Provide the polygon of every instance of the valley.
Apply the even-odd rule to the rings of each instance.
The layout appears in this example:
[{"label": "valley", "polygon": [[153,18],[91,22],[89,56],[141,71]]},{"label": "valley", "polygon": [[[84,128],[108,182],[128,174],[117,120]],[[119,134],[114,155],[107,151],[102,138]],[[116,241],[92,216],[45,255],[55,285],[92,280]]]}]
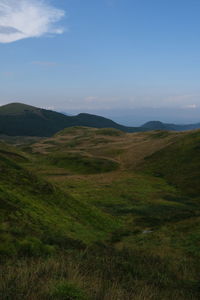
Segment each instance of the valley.
[{"label": "valley", "polygon": [[99,1],[13,0],[0,0],[0,81],[1,85],[0,102],[0,300],[200,300],[200,98],[199,81],[200,59],[199,19],[200,1],[137,1],[103,0]]},{"label": "valley", "polygon": [[[0,166],[1,170],[0,199],[2,203],[1,210],[1,256],[3,257],[1,278],[3,299],[68,299],[199,299],[199,236],[200,206],[199,191],[200,131],[175,132],[169,131],[153,131],[141,133],[127,133],[114,129],[100,129],[77,126],[65,129],[48,138],[39,138],[25,142],[20,138],[9,144],[2,141],[0,145]],[[67,293],[72,295],[71,298],[65,298]],[[30,292],[30,284],[34,287]]]}]

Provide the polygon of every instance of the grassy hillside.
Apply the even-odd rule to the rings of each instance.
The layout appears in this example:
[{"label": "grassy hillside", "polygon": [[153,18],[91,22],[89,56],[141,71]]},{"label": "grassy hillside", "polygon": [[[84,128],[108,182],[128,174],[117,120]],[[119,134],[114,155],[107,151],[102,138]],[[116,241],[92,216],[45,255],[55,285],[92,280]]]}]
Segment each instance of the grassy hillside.
[{"label": "grassy hillside", "polygon": [[158,131],[142,133],[127,133],[114,129],[99,129],[84,127],[65,128],[51,138],[40,139],[35,143],[14,148],[5,144],[0,144],[0,199],[2,203],[1,217],[2,221],[1,234],[2,244],[1,253],[3,258],[1,278],[3,299],[70,299],[105,300],[120,299],[153,300],[162,299],[195,300],[199,299],[199,277],[200,267],[199,236],[200,207],[198,182],[199,174],[199,156],[198,147],[200,135],[198,131],[180,133],[164,131]]},{"label": "grassy hillside", "polygon": [[176,142],[153,154],[145,159],[143,166],[146,171],[158,177],[162,177],[166,179],[170,183],[178,187],[185,194],[192,197],[199,197],[200,191],[199,179],[200,161],[200,131],[194,131],[194,132],[187,134],[183,136]]},{"label": "grassy hillside", "polygon": [[29,158],[1,144],[0,151],[0,190],[1,212],[1,244],[0,253],[5,256],[16,254],[40,255],[49,251],[53,251],[58,247],[62,247],[69,248],[79,246],[83,247],[95,240],[100,240],[106,237],[109,232],[117,228],[117,223],[111,218],[95,208],[79,201],[56,186],[39,177],[22,166],[22,164],[29,161]]}]

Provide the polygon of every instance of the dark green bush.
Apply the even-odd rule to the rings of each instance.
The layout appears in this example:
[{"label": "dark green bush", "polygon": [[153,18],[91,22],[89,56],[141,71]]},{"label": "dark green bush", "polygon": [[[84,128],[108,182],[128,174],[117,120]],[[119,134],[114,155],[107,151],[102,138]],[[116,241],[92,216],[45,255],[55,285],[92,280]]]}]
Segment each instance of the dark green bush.
[{"label": "dark green bush", "polygon": [[16,255],[17,252],[14,244],[8,241],[4,241],[6,242],[1,242],[0,245],[0,256],[10,256],[8,257]]},{"label": "dark green bush", "polygon": [[53,254],[54,250],[54,247],[52,246],[43,244],[40,240],[34,237],[30,237],[23,240],[18,243],[19,251],[20,255],[25,256],[29,256],[29,257],[33,256],[37,257],[42,256],[47,256]]},{"label": "dark green bush", "polygon": [[50,295],[51,299],[55,299],[55,300],[59,299],[66,300],[86,300],[88,299],[84,291],[73,284],[68,282],[63,281],[56,284],[52,290]]}]

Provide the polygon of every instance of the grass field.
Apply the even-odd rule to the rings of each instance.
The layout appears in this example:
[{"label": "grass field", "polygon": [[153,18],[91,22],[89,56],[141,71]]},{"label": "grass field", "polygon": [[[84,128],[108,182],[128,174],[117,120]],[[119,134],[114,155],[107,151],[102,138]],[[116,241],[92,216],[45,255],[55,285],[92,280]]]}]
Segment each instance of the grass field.
[{"label": "grass field", "polygon": [[93,129],[85,127],[66,128],[49,139],[38,139],[35,143],[21,144],[16,147],[0,143],[0,166],[1,234],[1,255],[2,259],[1,278],[1,299],[84,299],[110,300],[134,299],[138,300],[161,299],[195,300],[200,298],[199,282],[200,264],[200,204],[199,191],[200,131],[178,133],[162,131],[127,134],[117,130],[107,129]]}]

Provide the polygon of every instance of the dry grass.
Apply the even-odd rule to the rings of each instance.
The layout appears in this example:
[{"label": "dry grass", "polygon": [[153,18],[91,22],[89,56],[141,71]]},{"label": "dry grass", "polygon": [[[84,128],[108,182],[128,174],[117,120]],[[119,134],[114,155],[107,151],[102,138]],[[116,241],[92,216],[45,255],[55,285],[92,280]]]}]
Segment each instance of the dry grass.
[{"label": "dry grass", "polygon": [[97,129],[92,128],[88,128],[86,133],[84,130],[78,129],[67,132],[61,136],[57,135],[51,138],[44,139],[32,145],[32,150],[36,153],[47,154],[53,151],[68,151],[72,152],[74,151],[105,158],[111,158],[121,163],[122,169],[133,168],[146,157],[163,148],[172,143],[184,134],[184,133],[171,132],[165,135],[161,138],[156,138],[157,132],[139,133],[127,133],[117,136],[110,136],[97,134]]},{"label": "dry grass", "polygon": [[53,257],[45,260],[43,259],[26,259],[18,260],[17,262],[11,261],[2,266],[0,274],[0,294],[2,300],[34,300],[63,299],[77,300],[80,298],[64,298],[60,297],[52,298],[51,293],[58,284],[68,282],[84,292],[88,300],[155,300],[159,299],[168,300],[197,300],[199,297],[184,295],[183,289],[177,290],[179,289],[172,290],[171,288],[162,290],[156,286],[156,282],[152,285],[136,278],[130,278],[124,286],[123,286],[116,274],[112,274],[113,278],[107,278],[106,272],[112,272],[112,266],[114,262],[105,258],[105,263],[107,262],[107,265],[108,270],[104,269],[106,265],[102,266],[102,269],[92,265],[93,263],[91,259],[91,266],[88,261],[86,266],[81,257],[74,257],[70,255],[61,255],[58,257]]}]

